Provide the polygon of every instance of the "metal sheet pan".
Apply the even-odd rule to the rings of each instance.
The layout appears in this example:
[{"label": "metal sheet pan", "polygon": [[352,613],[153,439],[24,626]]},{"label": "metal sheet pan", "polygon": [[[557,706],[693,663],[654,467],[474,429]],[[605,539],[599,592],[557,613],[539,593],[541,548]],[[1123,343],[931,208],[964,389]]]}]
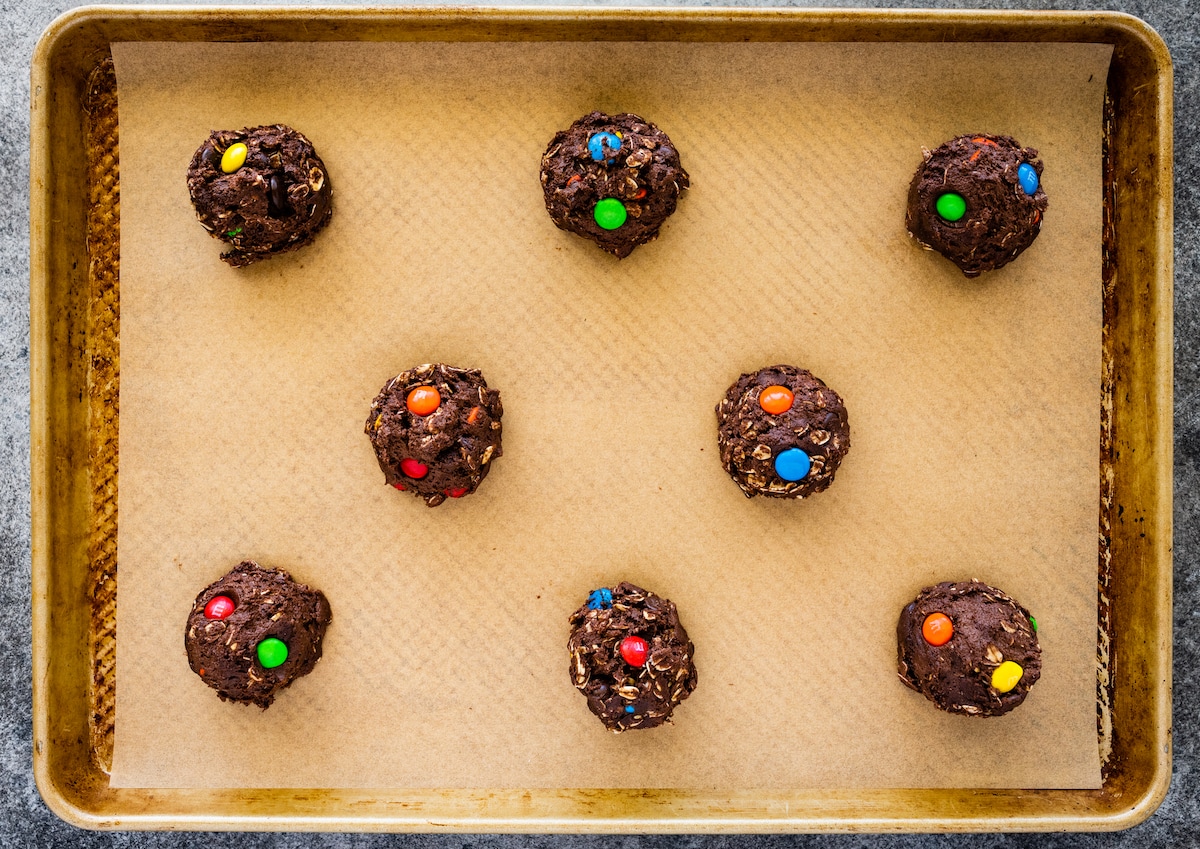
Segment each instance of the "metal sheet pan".
[{"label": "metal sheet pan", "polygon": [[[1130,827],[1151,814],[1165,794],[1170,778],[1172,382],[1171,64],[1163,41],[1139,20],[1120,14],[766,10],[348,9],[90,7],[73,11],[49,26],[35,54],[32,71],[31,299],[35,777],[48,806],[65,819],[83,827],[259,830],[673,832],[1108,830]],[[104,69],[111,42],[132,40],[175,41],[533,40],[846,41],[879,42],[972,41],[1096,42],[1114,44],[1106,111],[1104,279],[1104,415],[1101,427],[1098,584],[1098,741],[1107,756],[1102,790],[813,790],[736,792],[589,790],[113,790],[106,777],[112,746],[116,571],[115,455],[119,368],[119,126]]]}]

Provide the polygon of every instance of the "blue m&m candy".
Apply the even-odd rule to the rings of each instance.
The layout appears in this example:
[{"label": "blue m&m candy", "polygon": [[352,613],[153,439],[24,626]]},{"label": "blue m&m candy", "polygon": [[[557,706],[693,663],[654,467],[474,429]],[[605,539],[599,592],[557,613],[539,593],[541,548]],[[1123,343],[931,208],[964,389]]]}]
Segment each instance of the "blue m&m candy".
[{"label": "blue m&m candy", "polygon": [[801,480],[809,473],[811,466],[811,461],[807,453],[797,448],[790,448],[776,455],[774,466],[776,473],[781,479],[791,482]]},{"label": "blue m&m candy", "polygon": [[610,589],[606,588],[600,588],[591,592],[588,598],[587,607],[592,610],[605,609],[610,609],[612,606],[612,594]]},{"label": "blue m&m candy", "polygon": [[632,705],[627,705],[624,710],[626,714],[633,714],[635,711],[635,707]]},{"label": "blue m&m candy", "polygon": [[1018,180],[1024,192],[1028,195],[1032,195],[1037,191],[1039,184],[1039,177],[1035,168],[1028,163],[1022,163],[1018,169]]},{"label": "blue m&m candy", "polygon": [[622,144],[621,138],[614,133],[604,131],[593,134],[589,139],[588,149],[593,161],[605,161],[609,164],[613,164]]}]

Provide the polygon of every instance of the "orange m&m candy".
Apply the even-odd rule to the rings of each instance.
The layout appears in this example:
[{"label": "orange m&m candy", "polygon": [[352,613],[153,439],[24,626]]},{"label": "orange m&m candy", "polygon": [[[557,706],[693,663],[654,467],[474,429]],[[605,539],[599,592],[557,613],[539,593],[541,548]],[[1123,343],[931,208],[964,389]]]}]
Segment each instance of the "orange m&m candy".
[{"label": "orange m&m candy", "polygon": [[945,645],[951,638],[954,630],[951,620],[943,613],[933,613],[926,617],[922,626],[922,634],[927,643],[935,647]]},{"label": "orange m&m candy", "polygon": [[437,389],[431,386],[420,386],[411,390],[407,395],[406,404],[409,411],[415,415],[422,416],[428,416],[437,410],[440,405],[441,398]]},{"label": "orange m&m candy", "polygon": [[774,385],[763,389],[759,396],[759,403],[763,410],[771,415],[779,415],[788,411],[794,403],[794,393],[786,387],[779,385]]}]

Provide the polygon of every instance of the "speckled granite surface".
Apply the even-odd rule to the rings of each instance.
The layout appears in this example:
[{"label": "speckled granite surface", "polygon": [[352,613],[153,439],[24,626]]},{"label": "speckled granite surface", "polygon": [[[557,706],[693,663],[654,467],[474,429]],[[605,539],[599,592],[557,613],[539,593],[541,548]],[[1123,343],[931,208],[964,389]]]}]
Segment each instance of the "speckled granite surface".
[{"label": "speckled granite surface", "polygon": [[[289,847],[484,847],[488,849],[616,847],[697,847],[701,849],[772,849],[798,846],[965,849],[980,847],[1200,847],[1200,609],[1200,302],[1200,68],[1200,4],[1195,0],[1075,0],[1071,2],[946,2],[942,0],[895,2],[892,6],[1053,9],[1114,9],[1140,16],[1158,30],[1169,46],[1175,63],[1175,359],[1175,455],[1174,776],[1171,791],[1159,811],[1147,823],[1120,834],[717,837],[492,836],[88,833],[62,823],[42,803],[32,778],[31,732],[28,273],[29,60],[41,30],[59,14],[76,4],[59,0],[3,0],[0,10],[0,200],[0,608],[0,847]],[[823,6],[868,6],[876,4],[832,0]],[[775,5],[729,2],[718,5]]]}]

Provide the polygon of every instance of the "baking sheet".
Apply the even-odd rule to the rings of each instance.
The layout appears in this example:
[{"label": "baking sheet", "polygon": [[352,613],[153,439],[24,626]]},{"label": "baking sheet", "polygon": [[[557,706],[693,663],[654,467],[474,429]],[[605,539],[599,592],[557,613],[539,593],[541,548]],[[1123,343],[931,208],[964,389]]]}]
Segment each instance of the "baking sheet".
[{"label": "baking sheet", "polygon": [[[1100,102],[1111,47],[1093,45],[564,44],[116,44],[122,140],[122,395],[117,717],[113,786],[210,787],[1099,787],[1095,727],[1095,581],[1100,351]],[[893,630],[898,609],[926,583],[972,576],[1012,592],[1040,619],[1044,677],[1015,715],[982,721],[942,715],[895,680]],[[541,204],[537,160],[551,134],[591,108],[638,111],[672,134],[695,183],[658,241],[620,263],[550,225]],[[210,129],[279,121],[296,125],[318,146],[335,184],[335,221],[306,251],[235,273],[193,218],[182,177],[189,157]],[[1040,240],[1014,265],[974,282],[910,242],[902,226],[905,188],[921,152],[960,132],[1005,131],[1042,151],[1051,205]],[[335,611],[323,661],[265,712],[221,703],[186,667],[181,626],[195,592],[246,556],[325,588]],[[432,510],[384,486],[361,426],[371,397],[394,372],[429,359],[479,367],[505,397],[505,453],[479,494]],[[607,735],[566,680],[566,617],[593,587],[625,578],[675,599],[696,645],[701,684],[668,729]],[[807,366],[841,392],[850,409],[853,447],[832,490],[802,504],[745,500],[716,463],[713,406],[738,373],[778,361]]]}]

